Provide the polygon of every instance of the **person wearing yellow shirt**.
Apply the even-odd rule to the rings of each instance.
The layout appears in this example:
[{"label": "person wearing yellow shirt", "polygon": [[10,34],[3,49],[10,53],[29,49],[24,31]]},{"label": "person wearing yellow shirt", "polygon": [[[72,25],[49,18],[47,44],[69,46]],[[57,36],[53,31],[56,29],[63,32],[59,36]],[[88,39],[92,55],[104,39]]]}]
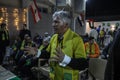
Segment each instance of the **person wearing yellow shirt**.
[{"label": "person wearing yellow shirt", "polygon": [[6,23],[1,23],[0,26],[0,65],[4,64],[3,63],[3,60],[5,56],[7,47],[10,45],[9,30],[8,32]]},{"label": "person wearing yellow shirt", "polygon": [[[53,21],[52,25],[54,30],[54,34],[51,38],[50,42],[47,49],[46,50],[51,54],[44,54],[46,53],[42,54],[41,52],[40,57],[41,58],[43,58],[43,56],[48,55],[49,55],[49,58],[48,58],[50,62],[50,80],[79,80],[79,71],[82,70],[83,70],[88,67],[88,63],[86,57],[85,49],[84,44],[82,39],[77,33],[73,32],[70,28],[71,22],[71,18],[72,20],[70,13],[67,11],[56,11],[53,15]],[[33,54],[33,55],[37,53],[35,52],[34,48],[30,47],[28,47],[27,49],[26,47],[26,52],[27,50],[29,54]],[[38,51],[39,53],[39,50]]]}]

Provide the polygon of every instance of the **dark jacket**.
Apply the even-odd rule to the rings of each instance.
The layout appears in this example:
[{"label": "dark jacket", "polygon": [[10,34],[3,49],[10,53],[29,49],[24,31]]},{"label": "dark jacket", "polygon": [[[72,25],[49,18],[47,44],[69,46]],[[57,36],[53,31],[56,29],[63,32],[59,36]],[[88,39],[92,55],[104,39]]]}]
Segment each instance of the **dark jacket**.
[{"label": "dark jacket", "polygon": [[[9,36],[9,32],[8,31],[4,31],[0,30],[0,48],[4,48],[9,45],[10,41]],[[5,40],[2,39],[3,35],[4,35]]]},{"label": "dark jacket", "polygon": [[[112,42],[111,42],[103,49],[102,54],[103,55],[104,55],[103,59],[107,59],[109,55],[110,47],[112,46]],[[107,57],[107,55],[108,55],[108,56]]]},{"label": "dark jacket", "polygon": [[107,64],[105,72],[105,79],[103,80],[120,80],[120,67],[119,63],[120,53],[120,28],[117,32],[113,41],[113,43],[110,49],[110,53]]}]

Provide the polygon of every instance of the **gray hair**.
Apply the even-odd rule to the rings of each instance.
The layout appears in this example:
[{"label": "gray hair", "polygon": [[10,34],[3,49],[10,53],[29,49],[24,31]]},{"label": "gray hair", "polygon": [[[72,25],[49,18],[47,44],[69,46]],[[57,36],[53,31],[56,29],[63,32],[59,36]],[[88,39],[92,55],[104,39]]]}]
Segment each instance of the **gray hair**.
[{"label": "gray hair", "polygon": [[58,17],[64,22],[68,24],[69,27],[71,23],[71,16],[69,12],[65,11],[61,10],[63,11],[57,11],[54,13],[52,18]]}]

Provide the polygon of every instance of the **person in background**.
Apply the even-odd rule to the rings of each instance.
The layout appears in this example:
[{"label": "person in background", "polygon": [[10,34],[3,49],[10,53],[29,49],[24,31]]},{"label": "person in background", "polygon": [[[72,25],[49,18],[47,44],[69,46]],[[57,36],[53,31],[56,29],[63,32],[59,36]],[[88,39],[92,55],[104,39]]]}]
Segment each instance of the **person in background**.
[{"label": "person in background", "polygon": [[85,50],[88,57],[89,58],[98,58],[100,54],[100,50],[98,44],[94,41],[94,37],[89,37],[89,41],[85,43]]},{"label": "person in background", "polygon": [[49,38],[48,39],[50,40],[51,37],[48,32],[45,32],[44,35],[43,39]]},{"label": "person in background", "polygon": [[105,48],[108,44],[112,42],[113,38],[110,32],[110,30],[109,32],[107,27],[106,32],[104,42],[104,44]]},{"label": "person in background", "polygon": [[[20,44],[19,49],[15,55],[15,61],[17,65],[19,61],[23,54],[28,55],[27,53],[24,53],[24,48],[29,46],[34,47],[36,47],[35,43],[32,41],[31,37],[27,34],[25,34],[24,39],[21,43],[20,41]],[[17,49],[19,47],[17,46],[15,47],[13,47]],[[15,50],[15,52],[16,52],[16,51]]]},{"label": "person in background", "polygon": [[45,48],[45,50],[48,46],[50,41],[49,38],[44,38],[41,45],[40,45],[39,49],[41,50]]},{"label": "person in background", "polygon": [[105,47],[102,51],[101,56],[102,59],[108,59],[109,55],[110,48],[113,42],[111,42],[106,46]]},{"label": "person in background", "polygon": [[9,34],[9,33],[6,27],[6,24],[4,23],[3,22],[0,26],[1,26],[0,33],[0,64],[2,64],[6,51],[7,45],[8,47],[10,43]]},{"label": "person in background", "polygon": [[32,41],[31,37],[27,36],[29,35],[27,34],[26,33],[25,38],[22,42],[21,45],[19,52],[16,54],[15,59],[17,68],[16,66],[16,68],[18,72],[20,72],[22,77],[28,77],[29,76],[30,78],[31,74],[30,72],[29,74],[30,70],[30,69],[32,65],[30,63],[31,58],[35,57],[32,55],[30,55],[26,52],[25,52],[24,48],[29,46],[34,47],[36,47],[35,43]]},{"label": "person in background", "polygon": [[99,38],[100,40],[100,48],[103,48],[104,47],[104,43],[105,35],[106,34],[104,29],[106,28],[102,28],[102,30],[100,30]]},{"label": "person in background", "polygon": [[120,67],[119,63],[120,63],[119,61],[120,57],[120,29],[118,29],[113,40],[113,42],[110,47],[109,52],[109,56],[107,60],[107,63],[105,71],[104,80],[120,80]]},{"label": "person in background", "polygon": [[99,38],[100,34],[101,26],[100,24],[96,29],[98,33],[97,40],[98,45],[100,42],[100,36]]},{"label": "person in background", "polygon": [[84,43],[88,42],[89,40],[89,36],[87,32],[84,36],[82,36]]},{"label": "person in background", "polygon": [[101,29],[101,25],[99,25],[97,29],[96,29],[98,33],[99,36],[99,34]]},{"label": "person in background", "polygon": [[35,43],[38,48],[42,43],[43,40],[41,36],[37,33],[36,32],[34,37],[33,40]]},{"label": "person in background", "polygon": [[17,53],[19,52],[21,45],[22,42],[19,36],[16,36],[16,38],[12,46],[13,53],[12,51],[11,57],[12,57],[14,61],[16,61],[15,58]]},{"label": "person in background", "polygon": [[[46,50],[48,46],[50,41],[49,38],[47,38],[47,37],[43,39],[42,44],[38,47],[40,48],[38,48],[41,53],[43,54],[46,53],[44,54],[48,53],[49,54]],[[42,66],[46,64],[47,63],[48,65],[48,59],[43,59],[44,60],[40,62],[40,66]],[[39,62],[38,61],[38,60],[40,56],[39,52],[38,54],[35,55],[36,59],[36,61],[34,58],[34,64]],[[46,56],[44,57],[46,58]],[[31,62],[33,62],[32,60]],[[42,56],[42,58],[43,58],[43,57]]]},{"label": "person in background", "polygon": [[27,30],[27,25],[25,24],[23,24],[23,29],[20,30],[19,35],[20,39],[23,40],[24,40],[25,33],[26,34],[28,34],[31,38],[31,32],[28,28]]},{"label": "person in background", "polygon": [[118,29],[118,26],[116,26],[114,31],[113,32],[113,38],[114,38]]},{"label": "person in background", "polygon": [[[49,44],[47,49],[46,49],[49,54],[48,53],[44,54],[42,53],[40,54],[40,58],[47,57],[46,59],[49,59],[50,63],[50,80],[78,80],[79,78],[79,71],[88,68],[88,62],[87,62],[85,50],[83,41],[81,37],[70,29],[71,19],[70,13],[66,11],[58,11],[53,14],[53,22],[52,24],[54,31],[55,34],[52,37]],[[34,48],[30,47],[29,47],[25,49],[29,54],[31,54],[35,55],[37,53]],[[39,53],[39,50],[38,51]]]},{"label": "person in background", "polygon": [[93,27],[95,26],[91,27],[91,30],[89,34],[89,37],[94,37],[94,40],[97,41],[98,33],[95,27]]}]

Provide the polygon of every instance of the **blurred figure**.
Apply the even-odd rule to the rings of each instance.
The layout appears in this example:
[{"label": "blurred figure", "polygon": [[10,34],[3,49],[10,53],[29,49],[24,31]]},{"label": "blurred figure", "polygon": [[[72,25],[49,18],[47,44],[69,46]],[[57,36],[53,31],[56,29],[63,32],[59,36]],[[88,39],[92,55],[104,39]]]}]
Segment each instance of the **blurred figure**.
[{"label": "blurred figure", "polygon": [[89,36],[87,32],[84,36],[82,36],[84,43],[88,42],[89,40]]},{"label": "blurred figure", "polygon": [[119,62],[120,64],[119,60],[120,56],[120,29],[118,29],[114,38],[113,41],[112,45],[110,46],[109,53],[108,61],[106,67],[105,73],[105,77],[104,80],[120,80],[120,67]]},{"label": "blurred figure", "polygon": [[105,33],[105,31],[103,27],[101,31],[100,29],[100,36],[99,34],[100,39],[99,37],[100,41],[100,48],[103,48],[104,47],[104,43]]},{"label": "blurred figure", "polygon": [[114,31],[113,32],[113,38],[114,38],[118,29],[118,27],[116,26]]},{"label": "blurred figure", "polygon": [[94,41],[94,37],[89,37],[89,41],[85,43],[85,50],[87,54],[88,58],[98,58],[100,54],[100,50],[98,44]]},{"label": "blurred figure", "polygon": [[35,43],[38,48],[42,43],[43,40],[41,36],[37,33],[36,32],[34,37],[33,40]]},{"label": "blurred figure", "polygon": [[[29,64],[32,64],[30,62],[31,58],[35,57],[34,56],[30,54],[26,51],[25,50],[26,47],[34,47],[35,50],[36,48],[35,43],[33,42],[30,36],[27,35],[29,34],[25,34],[24,40],[22,42],[20,46],[20,48],[16,54],[15,57],[15,62],[17,67],[16,68],[17,72],[20,72],[20,74],[22,77],[26,77],[30,76],[28,77],[32,76],[31,74],[30,67],[33,66]],[[28,69],[29,69],[29,70],[28,71]]]},{"label": "blurred figure", "polygon": [[93,27],[95,26],[91,27],[91,30],[89,34],[89,37],[94,37],[94,40],[97,41],[98,33],[95,27]]},{"label": "blurred figure", "polygon": [[[26,55],[25,51],[26,52],[25,50],[24,53],[20,59],[19,58],[19,62],[17,66],[19,71],[20,71],[22,76],[24,77],[28,77],[29,79],[29,80],[33,80],[34,79],[33,76],[32,71],[31,73],[31,68],[35,66],[38,66],[38,62],[40,55],[40,53],[39,53],[35,55],[31,55],[30,53],[30,56],[28,52]],[[49,39],[47,38],[45,38],[40,46],[38,51],[44,53],[42,54],[46,53],[44,54],[48,53],[46,51],[47,46],[48,48],[49,43]],[[41,66],[45,65],[48,61],[48,58],[47,60],[41,61],[40,64]],[[31,77],[32,79],[30,79]],[[35,49],[35,48],[34,47],[34,49]],[[45,57],[46,57],[46,56],[45,55]]]},{"label": "blurred figure", "polygon": [[34,44],[35,47],[35,44],[33,42],[31,38],[28,34],[25,34],[24,39],[22,42],[20,49],[23,50],[24,50],[24,47],[28,46],[32,46]]},{"label": "blurred figure", "polygon": [[114,40],[113,39],[113,38],[110,32],[110,30],[109,32],[107,28],[106,31],[104,42],[104,45],[105,47]]},{"label": "blurred figure", "polygon": [[44,38],[42,39],[46,38],[50,40],[51,37],[48,32],[45,32],[44,34]]},{"label": "blurred figure", "polygon": [[101,29],[101,25],[99,25],[97,29],[96,29],[98,33],[98,37]]},{"label": "blurred figure", "polygon": [[[28,52],[24,52],[24,49],[27,47],[36,47],[35,43],[32,41],[31,37],[28,36],[28,34],[25,34],[24,40],[20,43],[20,45],[19,49],[15,55],[15,60],[17,65],[20,59],[23,55],[23,54],[28,55],[30,55],[26,53]],[[16,45],[16,47],[17,47],[17,46]]]},{"label": "blurred figure", "polygon": [[49,45],[50,40],[48,39],[50,38],[44,38],[42,42],[42,45],[38,48],[41,50]]},{"label": "blurred figure", "polygon": [[98,33],[97,41],[99,44],[99,38],[101,27],[101,25],[99,25],[96,29]]},{"label": "blurred figure", "polygon": [[0,33],[0,64],[2,64],[6,51],[6,47],[9,46],[10,41],[9,37],[9,33],[7,29],[6,28],[6,24],[4,23],[3,22],[0,26],[1,26]]},{"label": "blurred figure", "polygon": [[16,54],[19,52],[21,45],[22,42],[19,36],[16,36],[16,38],[12,46],[12,47],[13,52],[11,56],[15,61]]},{"label": "blurred figure", "polygon": [[25,24],[23,24],[23,29],[20,30],[19,35],[20,39],[23,40],[26,33],[27,34],[31,37],[31,32],[28,28],[27,30],[27,25]]},{"label": "blurred figure", "polygon": [[101,58],[104,59],[108,59],[109,55],[110,48],[113,42],[111,42],[106,46],[105,47],[102,51]]}]

